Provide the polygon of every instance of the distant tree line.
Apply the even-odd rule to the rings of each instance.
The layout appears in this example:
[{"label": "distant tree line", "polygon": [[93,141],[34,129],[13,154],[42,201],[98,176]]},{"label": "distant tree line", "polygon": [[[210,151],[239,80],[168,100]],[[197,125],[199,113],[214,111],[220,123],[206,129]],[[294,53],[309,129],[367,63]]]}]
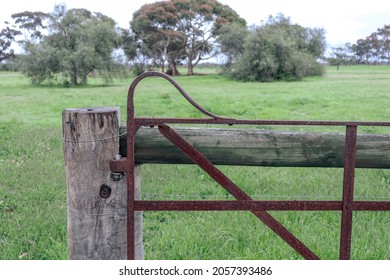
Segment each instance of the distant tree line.
[{"label": "distant tree line", "polygon": [[372,33],[364,39],[359,39],[355,44],[347,43],[344,46],[332,48],[331,58],[330,56],[329,61],[332,65],[341,64],[347,65],[352,64],[390,64],[390,24],[377,29],[377,31]]},{"label": "distant tree line", "polygon": [[[309,75],[322,75],[323,69],[319,61],[323,60],[326,46],[325,31],[321,28],[306,28],[291,22],[289,18],[281,14],[271,16],[259,25],[248,27],[245,20],[229,7],[215,0],[166,0],[144,5],[134,13],[128,29],[117,27],[114,20],[100,13],[94,13],[84,9],[67,9],[64,4],[56,5],[52,13],[34,12],[23,12],[12,15],[13,23],[7,23],[7,27],[0,32],[0,64],[10,68],[17,67],[36,84],[47,82],[58,82],[69,85],[87,84],[89,75],[97,75],[103,78],[106,83],[112,82],[113,78],[124,74],[130,66],[138,74],[149,69],[158,69],[172,75],[179,75],[178,65],[187,65],[187,75],[194,75],[196,66],[205,61],[217,56],[225,58],[221,72],[233,79],[248,81],[298,80]],[[340,50],[334,49],[333,59],[339,61],[371,62],[375,60],[389,60],[389,25],[347,49]],[[16,56],[10,44],[16,40],[24,50],[22,54]]]},{"label": "distant tree line", "polygon": [[[14,23],[7,26],[0,34],[1,51],[0,56],[1,61],[10,61],[16,57],[10,46],[17,36],[23,33],[24,39],[17,42],[22,46],[24,53],[18,56],[18,61],[22,71],[29,77],[33,83],[40,83],[48,81],[59,81],[71,85],[86,84],[89,75],[96,72],[108,82],[124,70],[124,65],[131,65],[141,72],[150,67],[161,67],[163,72],[168,64],[167,71],[173,75],[178,74],[177,66],[187,62],[189,75],[194,74],[193,68],[200,62],[216,55],[215,47],[219,29],[224,25],[231,22],[236,22],[246,26],[245,20],[239,17],[235,11],[215,0],[172,0],[158,2],[143,6],[134,13],[129,29],[118,28],[114,20],[100,13],[93,13],[85,9],[72,9],[68,10],[64,4],[56,5],[52,13],[34,12],[23,12],[12,15]],[[116,59],[114,55],[122,52],[125,54]]]}]

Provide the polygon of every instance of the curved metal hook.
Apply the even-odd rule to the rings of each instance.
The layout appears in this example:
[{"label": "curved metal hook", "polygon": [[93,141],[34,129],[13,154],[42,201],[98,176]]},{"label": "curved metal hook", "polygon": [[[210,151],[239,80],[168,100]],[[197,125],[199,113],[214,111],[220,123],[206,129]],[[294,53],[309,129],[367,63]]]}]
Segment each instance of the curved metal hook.
[{"label": "curved metal hook", "polygon": [[192,99],[188,93],[174,80],[168,75],[161,72],[153,71],[149,71],[144,73],[137,76],[130,86],[128,93],[128,104],[129,108],[134,109],[133,99],[134,97],[135,89],[138,83],[145,78],[154,76],[157,77],[161,77],[169,81],[181,94],[191,105],[204,114],[212,118],[217,119],[231,119],[229,118],[223,117],[212,113],[205,109]]}]

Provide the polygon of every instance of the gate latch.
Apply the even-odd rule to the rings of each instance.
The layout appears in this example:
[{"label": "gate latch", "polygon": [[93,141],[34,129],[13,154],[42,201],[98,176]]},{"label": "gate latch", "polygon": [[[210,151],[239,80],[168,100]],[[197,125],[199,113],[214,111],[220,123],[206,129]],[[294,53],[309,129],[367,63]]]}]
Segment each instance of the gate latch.
[{"label": "gate latch", "polygon": [[110,162],[110,172],[111,170],[110,178],[114,181],[120,181],[126,173],[126,169],[125,167],[127,162],[127,158],[125,157],[121,158],[123,157],[120,155],[115,155],[114,160],[113,158]]}]

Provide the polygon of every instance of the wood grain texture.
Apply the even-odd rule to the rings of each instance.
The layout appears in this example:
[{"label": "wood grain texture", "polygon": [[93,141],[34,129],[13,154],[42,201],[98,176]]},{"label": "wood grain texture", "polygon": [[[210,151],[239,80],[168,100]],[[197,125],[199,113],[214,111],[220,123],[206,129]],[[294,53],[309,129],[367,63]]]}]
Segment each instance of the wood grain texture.
[{"label": "wood grain texture", "polygon": [[[345,134],[337,133],[293,132],[247,129],[176,128],[177,132],[214,164],[221,165],[262,166],[297,167],[342,167],[344,154]],[[135,160],[138,164],[151,163],[188,164],[192,162],[173,145],[159,133],[157,128],[141,128],[136,135],[135,146]],[[381,135],[368,134],[357,136],[357,153],[356,168],[390,168],[390,135]],[[122,136],[120,146],[121,155],[126,156],[126,136]],[[127,128],[121,128],[121,133],[125,132]]]},{"label": "wood grain texture", "polygon": [[[126,177],[117,182],[111,181],[109,162],[119,151],[119,108],[92,108],[90,109],[69,109],[63,111],[63,133],[64,143],[63,150],[64,154],[67,189],[68,223],[68,246],[70,259],[107,259],[111,260],[126,259],[127,237],[126,223],[127,211],[127,196]],[[101,197],[100,190],[103,185],[112,190],[107,198]],[[139,230],[141,243],[142,248],[142,230]],[[137,257],[142,258],[144,253],[140,252]],[[141,228],[142,220],[137,224]]]}]

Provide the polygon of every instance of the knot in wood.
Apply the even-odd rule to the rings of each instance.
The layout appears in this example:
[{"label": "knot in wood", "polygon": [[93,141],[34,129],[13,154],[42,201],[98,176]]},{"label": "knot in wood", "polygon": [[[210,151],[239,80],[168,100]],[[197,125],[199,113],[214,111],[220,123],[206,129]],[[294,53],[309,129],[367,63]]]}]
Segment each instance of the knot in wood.
[{"label": "knot in wood", "polygon": [[110,197],[112,191],[111,187],[107,186],[109,185],[103,184],[102,184],[100,188],[100,192],[99,193],[101,198],[108,199],[106,198]]}]

